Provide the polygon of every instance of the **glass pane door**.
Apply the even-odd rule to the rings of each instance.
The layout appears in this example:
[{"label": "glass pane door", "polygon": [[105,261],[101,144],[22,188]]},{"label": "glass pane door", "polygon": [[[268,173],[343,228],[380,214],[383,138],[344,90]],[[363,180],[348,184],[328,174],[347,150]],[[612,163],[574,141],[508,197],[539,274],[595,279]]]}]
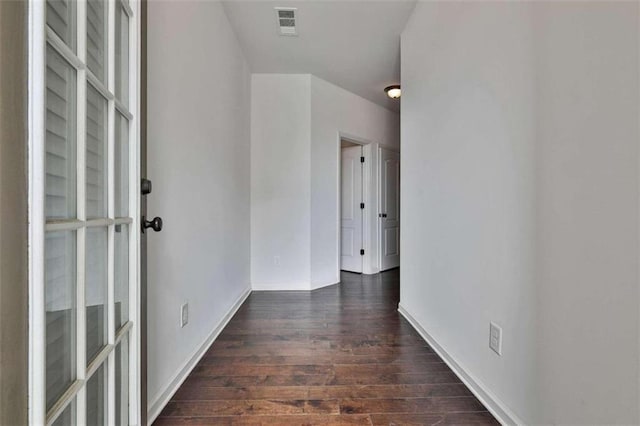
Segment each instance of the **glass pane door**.
[{"label": "glass pane door", "polygon": [[124,0],[47,0],[43,3],[33,0],[32,6],[42,8],[45,45],[43,79],[44,122],[43,161],[44,194],[43,201],[44,237],[42,258],[44,279],[41,287],[43,304],[40,314],[31,316],[41,320],[32,330],[32,338],[45,351],[32,353],[32,374],[43,373],[31,390],[33,402],[43,414],[32,416],[32,421],[49,425],[122,425],[138,423],[136,360],[138,223],[133,218],[138,216],[136,116],[137,56],[135,40],[138,4]]}]

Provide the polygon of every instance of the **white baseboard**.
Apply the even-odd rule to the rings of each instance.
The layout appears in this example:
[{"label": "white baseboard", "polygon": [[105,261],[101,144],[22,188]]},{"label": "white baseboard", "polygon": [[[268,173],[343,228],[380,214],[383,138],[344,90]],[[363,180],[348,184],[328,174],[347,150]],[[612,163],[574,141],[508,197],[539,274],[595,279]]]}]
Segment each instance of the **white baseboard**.
[{"label": "white baseboard", "polygon": [[252,283],[252,290],[257,291],[309,291],[311,287],[309,282],[289,282],[267,283]]},{"label": "white baseboard", "polygon": [[315,283],[317,284],[312,283],[310,289],[311,290],[317,290],[326,287],[338,284],[341,282],[339,280],[335,282],[323,283]]},{"label": "white baseboard", "polygon": [[158,417],[162,410],[182,384],[199,361],[206,352],[246,299],[251,293],[251,288],[247,288],[240,296],[206,339],[183,364],[178,370],[163,391],[153,399],[148,410],[148,425],[152,424],[154,420]]},{"label": "white baseboard", "polygon": [[458,377],[485,406],[502,425],[523,425],[527,424],[521,419],[498,398],[480,381],[471,374],[444,349],[418,322],[400,303],[398,309],[399,313],[403,316],[452,370]]},{"label": "white baseboard", "polygon": [[274,283],[252,283],[252,290],[257,291],[310,291],[337,284],[341,281],[335,281],[337,282],[323,283],[315,284],[307,282]]}]

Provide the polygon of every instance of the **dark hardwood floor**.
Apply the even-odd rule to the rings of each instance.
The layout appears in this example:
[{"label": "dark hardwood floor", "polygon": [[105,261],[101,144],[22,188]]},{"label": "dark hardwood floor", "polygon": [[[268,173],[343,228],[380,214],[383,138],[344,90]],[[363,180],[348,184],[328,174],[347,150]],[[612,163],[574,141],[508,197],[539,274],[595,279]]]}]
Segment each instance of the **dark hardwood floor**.
[{"label": "dark hardwood floor", "polygon": [[397,269],[372,276],[343,273],[340,284],[310,292],[253,292],[156,420],[155,425],[374,425],[497,424],[495,419],[425,342],[397,312],[399,297],[399,275]]}]

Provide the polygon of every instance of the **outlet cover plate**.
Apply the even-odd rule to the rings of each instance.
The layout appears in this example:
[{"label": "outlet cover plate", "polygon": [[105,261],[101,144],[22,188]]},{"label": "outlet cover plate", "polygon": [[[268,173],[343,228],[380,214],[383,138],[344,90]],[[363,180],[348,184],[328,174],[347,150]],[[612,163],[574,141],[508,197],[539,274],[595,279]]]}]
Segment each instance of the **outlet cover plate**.
[{"label": "outlet cover plate", "polygon": [[502,355],[502,328],[496,324],[490,321],[490,332],[489,347],[496,353],[500,356]]},{"label": "outlet cover plate", "polygon": [[188,303],[186,303],[181,306],[181,318],[180,316],[181,321],[180,322],[181,328],[185,327],[188,323],[189,319],[189,316]]}]

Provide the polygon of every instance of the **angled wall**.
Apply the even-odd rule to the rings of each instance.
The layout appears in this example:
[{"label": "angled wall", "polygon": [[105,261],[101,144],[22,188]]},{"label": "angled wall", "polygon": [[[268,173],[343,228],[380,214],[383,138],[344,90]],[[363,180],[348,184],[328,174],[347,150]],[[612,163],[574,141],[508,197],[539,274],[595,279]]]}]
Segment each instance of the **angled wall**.
[{"label": "angled wall", "polygon": [[251,279],[253,288],[266,290],[309,289],[310,281],[310,182],[311,175],[310,134],[311,112],[310,75],[253,74],[251,100]]}]

